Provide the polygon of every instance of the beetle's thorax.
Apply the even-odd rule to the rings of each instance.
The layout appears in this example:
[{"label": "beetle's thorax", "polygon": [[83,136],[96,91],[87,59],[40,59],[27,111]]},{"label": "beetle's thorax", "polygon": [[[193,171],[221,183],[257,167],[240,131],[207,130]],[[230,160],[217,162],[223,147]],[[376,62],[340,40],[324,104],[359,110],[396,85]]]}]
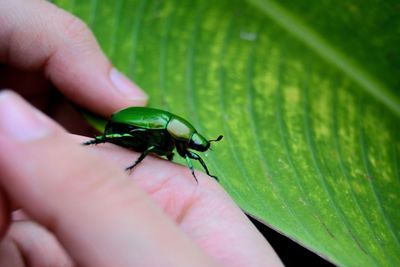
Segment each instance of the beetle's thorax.
[{"label": "beetle's thorax", "polygon": [[186,123],[180,119],[173,116],[168,123],[166,128],[173,138],[180,140],[189,140],[193,134],[195,132],[193,128],[189,127],[187,123]]}]

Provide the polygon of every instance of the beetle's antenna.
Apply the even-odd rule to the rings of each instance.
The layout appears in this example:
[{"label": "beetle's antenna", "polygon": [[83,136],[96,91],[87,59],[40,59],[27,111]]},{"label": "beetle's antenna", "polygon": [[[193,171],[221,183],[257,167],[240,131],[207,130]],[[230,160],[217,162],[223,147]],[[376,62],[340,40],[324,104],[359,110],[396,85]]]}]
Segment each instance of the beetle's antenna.
[{"label": "beetle's antenna", "polygon": [[223,137],[221,134],[217,139],[211,140],[207,140],[210,142],[215,142],[220,141]]}]

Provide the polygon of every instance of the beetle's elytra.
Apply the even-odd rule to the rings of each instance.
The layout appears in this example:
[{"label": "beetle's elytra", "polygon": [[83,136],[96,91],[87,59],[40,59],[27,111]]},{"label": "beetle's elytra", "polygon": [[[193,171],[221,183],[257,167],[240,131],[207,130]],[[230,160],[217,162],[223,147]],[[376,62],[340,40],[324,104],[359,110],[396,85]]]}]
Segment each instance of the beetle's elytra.
[{"label": "beetle's elytra", "polygon": [[211,175],[205,163],[199,155],[191,150],[203,152],[209,150],[211,141],[219,141],[223,138],[221,134],[216,140],[208,140],[196,131],[196,130],[189,122],[182,118],[169,112],[157,109],[144,107],[129,107],[113,114],[107,123],[103,135],[98,136],[82,144],[86,145],[97,144],[107,142],[136,151],[141,153],[138,159],[130,166],[125,169],[130,171],[136,166],[150,153],[154,153],[161,156],[166,156],[169,161],[173,159],[173,151],[175,148],[179,155],[185,159],[197,183],[197,181],[191,159],[198,160],[208,175],[218,180],[216,176]]}]

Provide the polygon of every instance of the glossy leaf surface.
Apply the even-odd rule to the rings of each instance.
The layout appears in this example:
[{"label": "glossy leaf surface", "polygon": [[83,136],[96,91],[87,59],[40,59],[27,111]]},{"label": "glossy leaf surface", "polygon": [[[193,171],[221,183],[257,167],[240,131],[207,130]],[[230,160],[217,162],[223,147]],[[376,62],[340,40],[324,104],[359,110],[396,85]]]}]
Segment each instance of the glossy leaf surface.
[{"label": "glossy leaf surface", "polygon": [[221,183],[244,210],[340,266],[400,266],[400,144],[399,140],[400,108],[399,94],[400,78],[400,39],[399,4],[394,1],[346,1],[342,4],[335,1],[269,1],[265,0],[167,1],[152,0],[86,1],[58,0],[56,4],[76,14],[89,24],[106,53],[117,67],[133,79],[151,95],[151,106],[168,110],[188,119],[211,139],[223,133],[224,137],[206,157],[209,167],[220,178]]}]

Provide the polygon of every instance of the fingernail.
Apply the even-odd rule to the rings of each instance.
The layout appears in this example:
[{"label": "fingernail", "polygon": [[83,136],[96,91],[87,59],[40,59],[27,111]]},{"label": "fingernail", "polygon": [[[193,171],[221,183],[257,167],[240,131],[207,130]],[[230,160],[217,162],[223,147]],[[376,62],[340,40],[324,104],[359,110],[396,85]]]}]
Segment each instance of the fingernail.
[{"label": "fingernail", "polygon": [[116,69],[112,68],[110,72],[110,78],[115,87],[123,94],[129,98],[129,99],[134,100],[146,102],[148,100],[148,96],[136,85],[131,81],[124,75]]},{"label": "fingernail", "polygon": [[44,115],[30,105],[18,95],[12,91],[4,90],[0,92],[0,133],[11,139],[19,141],[27,142],[39,139],[45,137],[50,133],[50,129]]}]

